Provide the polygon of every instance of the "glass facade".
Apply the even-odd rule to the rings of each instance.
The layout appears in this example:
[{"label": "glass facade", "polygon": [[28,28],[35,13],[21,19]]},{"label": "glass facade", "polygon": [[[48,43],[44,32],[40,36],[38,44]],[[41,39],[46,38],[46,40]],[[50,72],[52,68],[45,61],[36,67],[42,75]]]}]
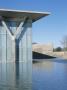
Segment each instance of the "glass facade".
[{"label": "glass facade", "polygon": [[[32,61],[32,45],[31,34],[32,22],[30,19],[24,24],[26,25],[22,26],[20,34],[18,31],[18,35],[17,35],[15,40],[12,40],[10,36],[6,30],[5,29],[3,25],[1,23],[0,26],[0,61],[3,62],[3,61],[6,62],[11,62],[16,61],[23,62]],[[7,26],[10,31],[12,35],[14,35],[16,31],[19,24],[19,22],[15,21],[5,21]]]}]

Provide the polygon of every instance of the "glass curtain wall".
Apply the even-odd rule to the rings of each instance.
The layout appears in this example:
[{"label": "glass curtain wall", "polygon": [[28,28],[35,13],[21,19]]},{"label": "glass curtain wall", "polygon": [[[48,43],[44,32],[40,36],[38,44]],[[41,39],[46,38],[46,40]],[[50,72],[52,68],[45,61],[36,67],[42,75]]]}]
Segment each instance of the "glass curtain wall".
[{"label": "glass curtain wall", "polygon": [[[22,26],[20,34],[19,32],[18,34],[15,41],[11,39],[11,37],[10,36],[1,23],[0,21],[0,62],[13,62],[15,57],[16,62],[17,61],[23,62],[32,61],[32,42],[31,38],[32,40],[31,35],[32,21],[30,18],[25,24],[26,25]],[[12,34],[13,35],[14,35],[16,31],[18,26],[19,26],[20,22],[14,21],[5,21],[8,28]]]}]

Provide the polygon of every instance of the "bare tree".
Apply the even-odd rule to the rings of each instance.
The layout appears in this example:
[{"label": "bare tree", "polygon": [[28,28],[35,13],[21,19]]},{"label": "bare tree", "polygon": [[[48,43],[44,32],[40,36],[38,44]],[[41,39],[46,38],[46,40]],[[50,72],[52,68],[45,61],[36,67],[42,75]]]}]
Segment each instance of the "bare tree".
[{"label": "bare tree", "polygon": [[66,51],[67,51],[67,35],[65,35],[62,40],[61,43],[63,47],[63,50]]}]

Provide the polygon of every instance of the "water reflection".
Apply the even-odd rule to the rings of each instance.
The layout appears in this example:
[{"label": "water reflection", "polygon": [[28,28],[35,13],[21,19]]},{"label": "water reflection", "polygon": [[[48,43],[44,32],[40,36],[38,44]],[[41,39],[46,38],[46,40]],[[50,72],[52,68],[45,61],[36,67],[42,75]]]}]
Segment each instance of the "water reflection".
[{"label": "water reflection", "polygon": [[65,60],[57,59],[56,58],[54,62],[54,58],[53,60],[49,61],[51,60],[47,60],[36,62],[38,63],[33,63],[33,90],[67,90],[67,61]]},{"label": "water reflection", "polygon": [[32,86],[31,88],[32,84],[32,76],[31,78],[32,74],[31,76],[32,72],[32,68],[30,67],[32,67],[30,63],[25,63],[21,62],[17,63],[19,62],[15,63],[9,62],[11,63],[0,63],[0,90],[32,90]]},{"label": "water reflection", "polygon": [[[47,70],[51,70],[53,67],[53,63],[52,63],[48,61],[44,61],[46,62],[43,61],[41,62],[37,62],[36,64],[36,61],[34,65],[33,63],[34,68],[39,69],[43,69],[42,70],[44,69]],[[38,68],[38,67],[39,67],[40,68]]]}]

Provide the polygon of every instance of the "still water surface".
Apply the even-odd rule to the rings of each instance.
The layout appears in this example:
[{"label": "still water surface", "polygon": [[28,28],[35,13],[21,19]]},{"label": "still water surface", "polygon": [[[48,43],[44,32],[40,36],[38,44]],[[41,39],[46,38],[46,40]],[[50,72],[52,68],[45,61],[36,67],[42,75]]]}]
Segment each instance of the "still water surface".
[{"label": "still water surface", "polygon": [[31,63],[21,63],[23,62],[19,63],[0,63],[0,90],[67,90],[67,61],[65,60],[57,59],[53,59],[55,60],[44,60],[38,61],[34,63],[33,64],[33,72],[32,70]]},{"label": "still water surface", "polygon": [[4,63],[0,63],[0,90],[32,90],[32,74],[31,63],[22,63],[24,62],[16,63],[11,63],[13,62],[6,63],[2,62]]},{"label": "still water surface", "polygon": [[66,60],[56,59],[54,60],[50,60],[52,61],[48,60],[38,61],[34,63],[33,64],[33,90],[67,90],[67,61]]}]

